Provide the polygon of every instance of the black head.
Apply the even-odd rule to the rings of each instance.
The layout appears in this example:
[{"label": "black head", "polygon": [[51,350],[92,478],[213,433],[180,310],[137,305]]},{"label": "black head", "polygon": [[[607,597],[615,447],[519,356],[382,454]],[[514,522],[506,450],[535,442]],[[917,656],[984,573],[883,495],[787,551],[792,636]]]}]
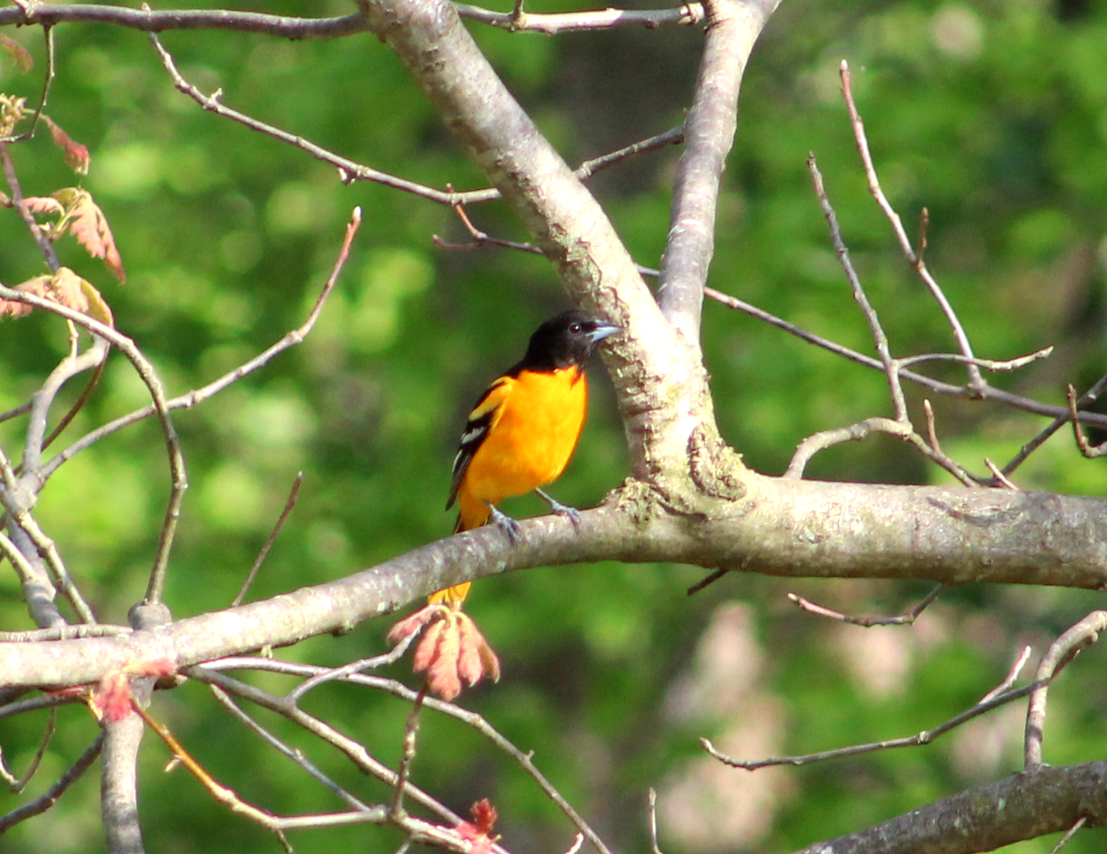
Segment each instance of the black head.
[{"label": "black head", "polygon": [[575,366],[583,368],[600,341],[622,330],[619,326],[604,322],[581,310],[571,310],[544,322],[531,337],[526,354],[519,367],[534,370],[550,371]]}]

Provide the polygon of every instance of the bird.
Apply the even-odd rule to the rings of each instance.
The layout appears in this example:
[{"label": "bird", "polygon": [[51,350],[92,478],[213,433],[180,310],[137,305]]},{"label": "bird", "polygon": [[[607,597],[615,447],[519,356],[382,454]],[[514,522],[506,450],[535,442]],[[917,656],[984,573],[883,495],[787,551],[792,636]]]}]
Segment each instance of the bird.
[{"label": "bird", "polygon": [[[470,411],[454,461],[447,510],[457,503],[458,511],[455,533],[475,529],[492,520],[515,542],[519,525],[496,507],[504,499],[536,491],[556,513],[567,516],[577,527],[580,513],[548,496],[542,489],[561,475],[575,450],[584,423],[587,406],[587,381],[584,370],[599,343],[623,329],[581,310],[570,310],[543,322],[531,336],[524,357],[490,384]],[[469,592],[469,581],[431,594],[430,604],[443,602],[458,609]]]}]

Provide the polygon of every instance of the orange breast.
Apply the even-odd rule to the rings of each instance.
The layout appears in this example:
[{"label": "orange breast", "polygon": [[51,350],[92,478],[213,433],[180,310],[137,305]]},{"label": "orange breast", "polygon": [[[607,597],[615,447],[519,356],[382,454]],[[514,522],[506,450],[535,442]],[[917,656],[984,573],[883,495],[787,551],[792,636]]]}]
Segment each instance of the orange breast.
[{"label": "orange breast", "polygon": [[484,524],[490,514],[484,502],[495,505],[505,498],[524,494],[548,484],[560,476],[574,452],[584,421],[587,405],[587,383],[584,374],[576,367],[552,373],[525,372],[510,380],[511,386],[489,434],[477,450],[459,487],[458,498],[462,530]]}]

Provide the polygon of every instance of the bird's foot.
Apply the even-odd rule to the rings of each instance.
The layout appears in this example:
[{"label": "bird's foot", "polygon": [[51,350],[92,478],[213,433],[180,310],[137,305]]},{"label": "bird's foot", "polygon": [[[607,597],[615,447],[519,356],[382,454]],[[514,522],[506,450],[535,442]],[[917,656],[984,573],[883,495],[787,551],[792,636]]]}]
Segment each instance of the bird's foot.
[{"label": "bird's foot", "polygon": [[491,512],[491,518],[495,525],[503,531],[512,545],[515,545],[519,538],[521,533],[518,522],[494,506],[489,504],[489,508]]},{"label": "bird's foot", "polygon": [[567,517],[572,524],[575,530],[579,530],[581,523],[581,518],[580,513],[577,509],[559,502],[540,489],[534,491],[548,503],[553,513],[559,515]]}]

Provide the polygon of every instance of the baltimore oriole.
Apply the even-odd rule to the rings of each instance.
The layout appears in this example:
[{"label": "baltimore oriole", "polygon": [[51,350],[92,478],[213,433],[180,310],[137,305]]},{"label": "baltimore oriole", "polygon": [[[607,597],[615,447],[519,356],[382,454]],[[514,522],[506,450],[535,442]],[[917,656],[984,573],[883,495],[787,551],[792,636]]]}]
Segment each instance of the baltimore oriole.
[{"label": "baltimore oriole", "polygon": [[[579,524],[578,512],[555,501],[540,489],[560,476],[574,452],[585,418],[587,403],[587,382],[584,369],[599,342],[622,330],[583,311],[573,309],[543,323],[531,337],[524,358],[491,383],[470,412],[453,465],[453,476],[446,510],[457,502],[459,511],[454,533],[480,527],[491,518],[514,540],[518,524],[495,507],[504,499],[535,491],[549,503],[552,509]],[[455,607],[465,599],[471,584],[467,582],[432,594],[430,603],[445,601]]]}]

